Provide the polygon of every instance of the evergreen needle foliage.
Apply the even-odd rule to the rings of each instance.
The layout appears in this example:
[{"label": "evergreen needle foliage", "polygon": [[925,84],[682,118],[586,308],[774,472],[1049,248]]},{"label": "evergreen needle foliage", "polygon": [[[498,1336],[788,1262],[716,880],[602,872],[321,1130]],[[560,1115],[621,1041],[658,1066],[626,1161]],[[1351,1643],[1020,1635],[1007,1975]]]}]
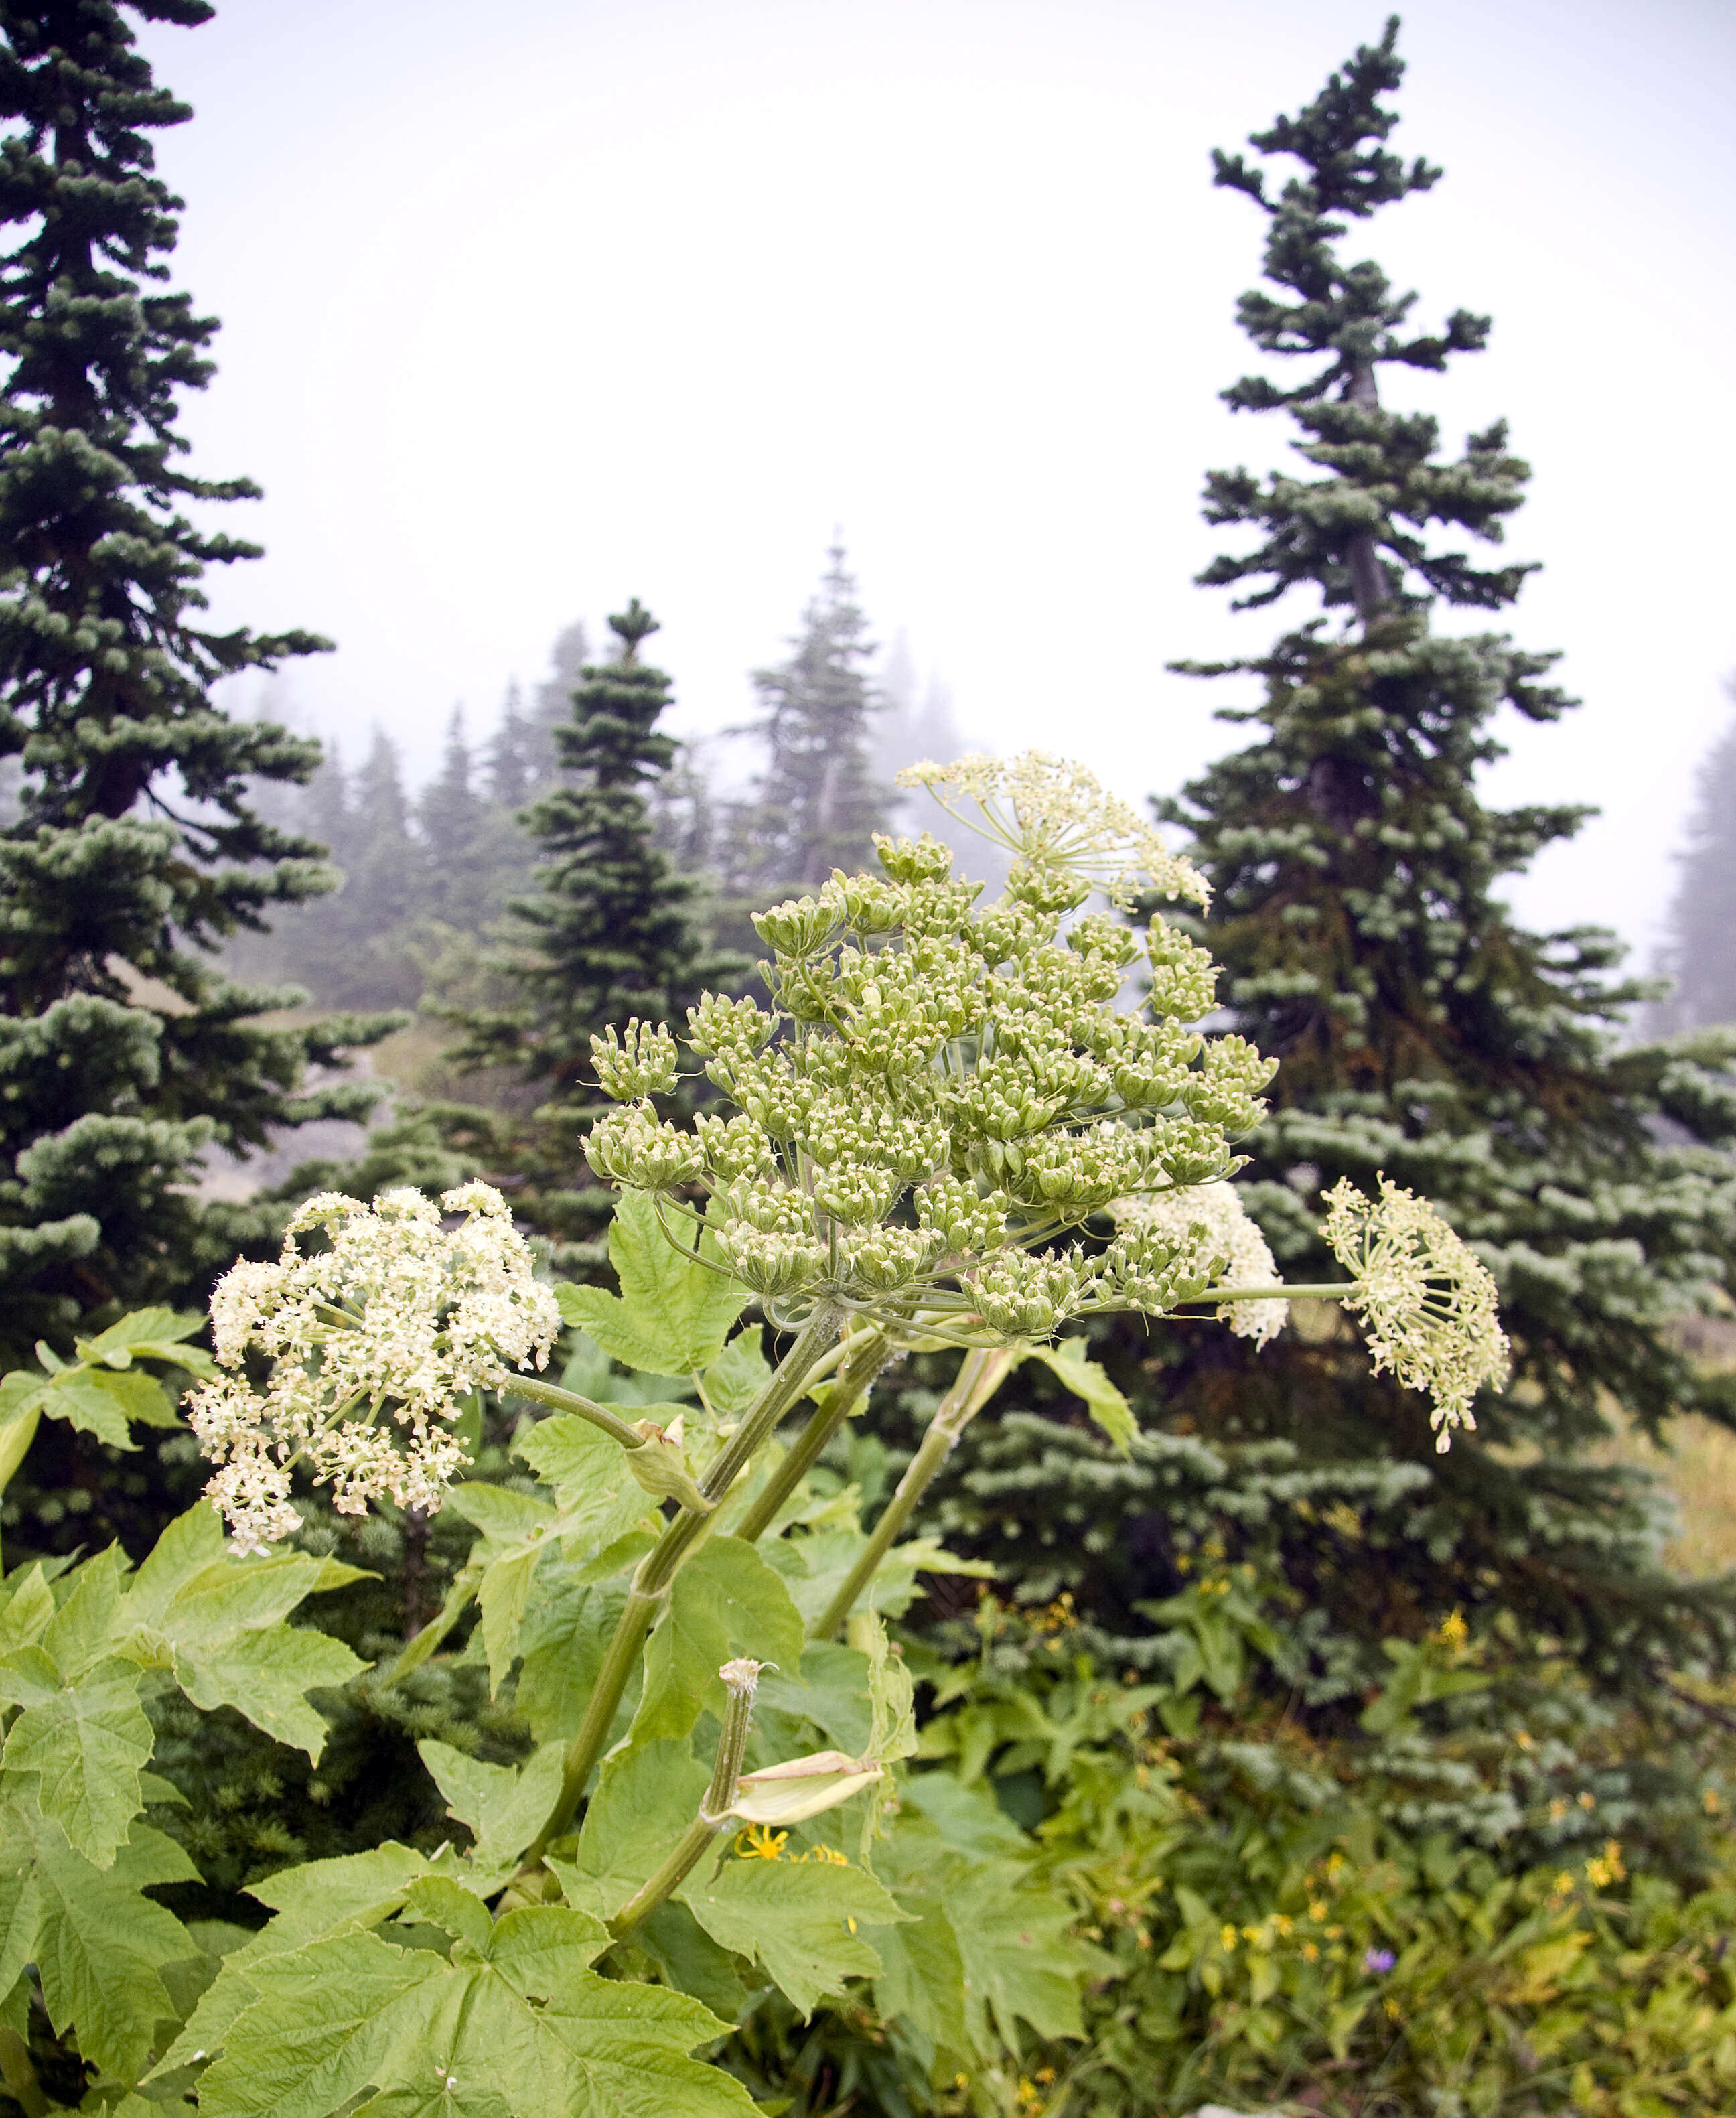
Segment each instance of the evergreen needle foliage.
[{"label": "evergreen needle foliage", "polygon": [[[271,828],[248,804],[249,780],[305,780],[318,751],[270,724],[233,721],[210,702],[215,682],[323,648],[311,634],[215,631],[201,621],[205,567],[256,555],[256,547],[192,522],[189,508],[257,496],[251,482],[192,476],[175,423],[182,392],[205,386],[215,323],[164,285],[180,203],[155,174],[149,134],[191,114],[154,80],[122,7],[100,0],[0,7],[0,217],[13,238],[0,269],[0,345],[9,363],[0,405],[0,756],[20,760],[15,813],[0,838],[0,1339],[15,1348],[126,1302],[201,1292],[228,1254],[271,1232],[270,1213],[201,1208],[194,1190],[205,1149],[256,1147],[277,1127],[369,1108],[373,1092],[357,1084],[306,1089],[305,1071],[387,1026],[354,1020],[293,1029],[257,1020],[298,995],[234,986],[210,961],[224,938],[330,886],[317,844]],[[203,0],[152,0],[133,16],[192,26],[210,17]]]},{"label": "evergreen needle foliage", "polygon": [[1266,286],[1240,303],[1248,335],[1294,373],[1243,379],[1224,394],[1238,409],[1287,415],[1307,470],[1213,472],[1205,488],[1207,519],[1252,530],[1255,543],[1214,561],[1201,579],[1241,590],[1243,608],[1311,590],[1327,616],[1304,617],[1260,656],[1191,670],[1258,682],[1258,702],[1222,714],[1255,734],[1170,804],[1215,893],[1199,933],[1226,968],[1224,1022],[1281,1061],[1242,1193],[1290,1279],[1332,1279],[1315,1201],[1340,1178],[1371,1191],[1380,1172],[1429,1196],[1494,1271],[1515,1367],[1508,1390],[1477,1399],[1478,1434],[1435,1460],[1423,1399],[1368,1367],[1337,1323],[1308,1319],[1263,1350],[1227,1334],[1170,1334],[1161,1350],[1123,1340],[1118,1376],[1170,1431],[1126,1470],[1048,1422],[987,1437],[951,1505],[1037,1598],[1068,1585],[1098,1624],[1125,1633],[1137,1599],[1179,1588],[1205,1525],[1172,1516],[1168,1496],[1205,1475],[1221,1531],[1277,1568],[1304,1609],[1290,1681],[1326,1725],[1378,1675],[1381,1636],[1415,1637],[1455,1607],[1503,1641],[1521,1672],[1562,1651],[1596,1687],[1664,1713],[1664,1672],[1722,1666],[1736,1633],[1731,1586],[1674,1580],[1658,1561],[1665,1515],[1655,1487],[1591,1453],[1621,1417],[1655,1432],[1682,1411],[1736,1417],[1730,1378],[1702,1374],[1679,1348],[1678,1320],[1724,1302],[1736,1248],[1731,1041],[1706,1035],[1674,1047],[1623,1048],[1615,1034],[1641,988],[1617,978],[1618,945],[1604,932],[1529,933],[1500,899],[1503,881],[1581,819],[1566,807],[1493,811],[1476,789],[1503,706],[1547,724],[1569,710],[1542,654],[1498,632],[1437,632],[1434,607],[1497,610],[1514,601],[1528,568],[1478,560],[1520,503],[1527,473],[1498,423],[1444,456],[1434,419],[1383,406],[1379,379],[1394,368],[1430,372],[1484,343],[1487,321],[1459,312],[1438,330],[1411,326],[1412,298],[1345,245],[1351,226],[1436,181],[1438,170],[1392,155],[1397,22],[1300,113],[1254,136],[1258,160],[1218,156],[1216,180],[1246,195],[1267,220]]}]

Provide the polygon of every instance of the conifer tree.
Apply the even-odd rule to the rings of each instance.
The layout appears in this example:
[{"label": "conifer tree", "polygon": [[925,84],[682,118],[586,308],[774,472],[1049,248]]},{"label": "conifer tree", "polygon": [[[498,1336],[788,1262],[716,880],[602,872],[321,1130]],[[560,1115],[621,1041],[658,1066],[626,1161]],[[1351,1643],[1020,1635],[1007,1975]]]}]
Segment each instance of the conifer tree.
[{"label": "conifer tree", "polygon": [[[1678,1320],[1720,1298],[1736,1262],[1736,1186],[1724,1149],[1736,1135],[1731,1038],[1623,1049],[1614,1034],[1641,988],[1619,979],[1614,939],[1594,929],[1537,936],[1520,927],[1498,895],[1503,881],[1581,821],[1571,807],[1490,810],[1476,791],[1501,708],[1549,724],[1572,704],[1547,680],[1552,659],[1498,632],[1437,633],[1434,604],[1496,611],[1515,601],[1529,566],[1480,562],[1441,530],[1495,544],[1529,475],[1498,423],[1444,459],[1434,418],[1383,406],[1383,370],[1434,371],[1484,343],[1488,323],[1463,312],[1422,331],[1378,265],[1342,254],[1349,225],[1436,182],[1438,171],[1387,152],[1400,65],[1395,21],[1300,113],[1253,136],[1261,164],[1219,155],[1216,181],[1245,194],[1267,216],[1266,288],[1243,297],[1240,318],[1258,348],[1295,364],[1287,378],[1244,378],[1224,394],[1237,410],[1287,414],[1305,469],[1211,474],[1207,518],[1254,530],[1257,542],[1208,566],[1203,581],[1242,589],[1242,608],[1310,591],[1326,615],[1304,615],[1261,656],[1192,670],[1257,677],[1260,702],[1222,714],[1257,733],[1168,805],[1215,887],[1207,936],[1227,972],[1227,1023],[1281,1063],[1242,1191],[1291,1281],[1337,1277],[1317,1232],[1322,1192],[1341,1176],[1369,1191],[1381,1172],[1433,1200],[1494,1268],[1516,1359],[1507,1393],[1479,1399],[1479,1432],[1438,1457],[1419,1399],[1355,1366],[1349,1343],[1302,1320],[1263,1350],[1221,1333],[1105,1348],[1154,1433],[1125,1468],[1049,1420],[986,1433],[950,1503],[1035,1593],[1069,1585],[1101,1625],[1126,1633],[1135,1602],[1180,1588],[1203,1512],[1308,1612],[1293,1662],[1299,1701],[1351,1701],[1381,1672],[1380,1638],[1413,1638],[1456,1608],[1524,1675],[1564,1653],[1593,1685],[1657,1705],[1672,1671],[1719,1665],[1736,1635],[1730,1586],[1679,1583],[1659,1564],[1664,1512],[1646,1480],[1596,1459],[1614,1415],[1655,1432],[1686,1410],[1736,1417],[1731,1379],[1701,1373],[1680,1348]],[[1295,173],[1268,189],[1278,157]]]},{"label": "conifer tree", "polygon": [[838,867],[854,873],[873,861],[872,834],[885,827],[894,796],[875,776],[873,716],[878,702],[866,668],[874,652],[842,546],[833,545],[820,593],[809,603],[789,659],[752,677],[764,710],[754,729],[764,745],[766,761],[747,801],[738,806],[731,822],[727,886],[731,897],[756,907],[816,888]]},{"label": "conifer tree", "polygon": [[213,12],[202,0],[36,0],[0,7],[0,217],[13,236],[0,267],[0,345],[12,363],[0,402],[0,755],[21,761],[14,814],[0,845],[0,1339],[14,1346],[112,1305],[196,1292],[205,1275],[266,1230],[238,1209],[201,1209],[192,1188],[206,1145],[247,1149],[286,1123],[366,1110],[373,1093],[359,1084],[301,1094],[303,1068],[370,1034],[354,1021],[301,1031],[261,1026],[254,1018],[286,997],[229,984],[210,961],[222,939],[329,886],[316,843],[272,828],[248,805],[247,782],[306,779],[318,750],[272,724],[233,720],[211,704],[213,682],[322,648],[313,635],[214,629],[202,622],[204,568],[256,555],[256,547],[191,522],[189,508],[255,496],[249,481],[192,477],[175,423],[182,392],[205,385],[215,323],[164,286],[180,202],[155,174],[149,134],[191,114],[153,80],[127,18],[196,26]]},{"label": "conifer tree", "polygon": [[668,675],[639,659],[640,645],[658,625],[635,599],[608,622],[620,646],[614,661],[584,667],[566,723],[552,732],[561,781],[528,812],[527,827],[542,853],[536,894],[513,904],[516,946],[500,963],[524,997],[516,1008],[460,1014],[464,1038],[452,1057],[459,1066],[510,1068],[545,1098],[533,1123],[495,1167],[516,1182],[515,1208],[534,1225],[560,1236],[581,1236],[607,1215],[607,1194],[593,1186],[576,1150],[577,1118],[596,1106],[590,1038],[632,1017],[681,1024],[703,989],[736,967],[709,952],[702,923],[699,881],[679,872],[657,843],[650,799],[677,757],[678,744],[657,728],[672,693]]},{"label": "conifer tree", "polygon": [[1660,1028],[1682,1029],[1708,1025],[1736,1025],[1736,725],[1731,726],[1714,745],[1699,768],[1696,800],[1669,914],[1664,967],[1672,978],[1672,992],[1656,1014]]}]

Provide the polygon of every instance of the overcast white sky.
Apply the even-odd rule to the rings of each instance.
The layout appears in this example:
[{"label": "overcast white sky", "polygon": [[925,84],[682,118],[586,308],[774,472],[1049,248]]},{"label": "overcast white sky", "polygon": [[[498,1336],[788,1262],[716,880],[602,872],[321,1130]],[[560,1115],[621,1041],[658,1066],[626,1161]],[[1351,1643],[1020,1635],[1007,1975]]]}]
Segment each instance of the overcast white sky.
[{"label": "overcast white sky", "polygon": [[[198,469],[257,478],[265,502],[225,513],[269,550],[214,588],[224,620],[316,628],[339,646],[293,679],[300,710],[353,751],[377,721],[425,773],[455,701],[483,733],[510,676],[535,681],[556,631],[639,595],[660,615],[684,732],[737,722],[750,701],[745,672],[778,654],[841,525],[879,636],[907,633],[919,667],[945,679],[966,733],[1003,750],[1036,742],[1083,756],[1129,796],[1171,787],[1236,738],[1210,719],[1217,687],[1165,675],[1166,659],[1259,650],[1275,624],[1189,582],[1217,543],[1196,515],[1206,465],[1278,460],[1286,422],[1229,418],[1214,393],[1251,364],[1232,304],[1257,275],[1261,216],[1209,183],[1207,154],[1304,100],[1384,16],[1377,0],[224,0],[207,27],[150,30],[145,48],[197,117],[159,141],[162,168],[188,201],[175,280],[223,320],[217,380],[187,418]],[[1586,703],[1556,729],[1516,728],[1495,798],[1595,801],[1604,815],[1518,888],[1526,915],[1549,925],[1595,918],[1648,942],[1665,901],[1694,762],[1724,719],[1720,677],[1736,667],[1731,198],[1736,171],[1736,8],[1716,0],[1420,0],[1405,10],[1402,149],[1447,165],[1437,191],[1378,216],[1367,244],[1433,317],[1461,305],[1494,315],[1491,349],[1414,387],[1450,443],[1501,413],[1537,477],[1509,548],[1544,562],[1512,622],[1527,646],[1563,649],[1563,677]]]}]

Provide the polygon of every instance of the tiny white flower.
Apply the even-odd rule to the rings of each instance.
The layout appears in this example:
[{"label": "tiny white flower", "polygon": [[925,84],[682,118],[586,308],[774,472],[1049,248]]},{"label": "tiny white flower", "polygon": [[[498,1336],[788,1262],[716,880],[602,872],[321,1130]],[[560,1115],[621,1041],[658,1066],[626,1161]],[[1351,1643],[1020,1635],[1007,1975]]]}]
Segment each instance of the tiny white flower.
[{"label": "tiny white flower", "polygon": [[[1246,1212],[1234,1186],[1221,1181],[1118,1200],[1110,1209],[1119,1227],[1142,1234],[1158,1234],[1181,1242],[1193,1239],[1202,1258],[1221,1257],[1226,1261],[1217,1283],[1224,1285],[1272,1283],[1280,1275],[1263,1232]],[[1258,1349],[1284,1329],[1290,1312],[1287,1301],[1275,1300],[1224,1303],[1216,1312],[1237,1334],[1252,1339]]]},{"label": "tiny white flower", "polygon": [[[205,1491],[229,1522],[237,1554],[264,1552],[299,1525],[290,1490],[296,1466],[330,1489],[337,1511],[358,1515],[381,1496],[433,1513],[466,1457],[450,1427],[462,1398],[477,1388],[501,1388],[527,1359],[542,1366],[561,1328],[552,1293],[534,1279],[533,1258],[498,1191],[473,1182],[446,1193],[438,1205],[407,1187],[382,1195],[370,1209],[341,1194],[321,1194],[297,1211],[275,1264],[241,1262],[219,1281],[210,1303],[216,1359],[225,1372],[201,1386],[189,1400],[189,1419],[205,1454],[218,1466]],[[256,1391],[245,1365],[250,1349],[274,1362],[269,1382]],[[298,1239],[315,1228],[325,1232],[326,1247],[306,1253]],[[441,1212],[467,1216],[455,1231],[444,1228]]]}]

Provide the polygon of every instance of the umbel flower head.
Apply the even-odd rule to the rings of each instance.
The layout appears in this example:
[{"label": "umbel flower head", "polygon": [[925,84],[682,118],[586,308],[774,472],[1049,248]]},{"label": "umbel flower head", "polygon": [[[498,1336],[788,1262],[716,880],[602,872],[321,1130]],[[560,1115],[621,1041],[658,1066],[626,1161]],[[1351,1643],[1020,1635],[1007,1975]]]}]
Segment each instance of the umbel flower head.
[{"label": "umbel flower head", "polygon": [[1472,1402],[1480,1387],[1501,1388],[1509,1370],[1509,1345],[1498,1323],[1495,1283],[1484,1265],[1426,1201],[1381,1175],[1379,1199],[1369,1200],[1342,1179],[1325,1195],[1329,1213],[1321,1231],[1341,1265],[1354,1274],[1358,1285],[1344,1299],[1362,1321],[1377,1373],[1389,1368],[1406,1386],[1429,1394],[1438,1450],[1447,1451],[1453,1427],[1475,1428]]},{"label": "umbel flower head", "polygon": [[1107,793],[1086,767],[1032,750],[1009,761],[976,754],[944,765],[923,761],[898,773],[900,785],[926,788],[953,818],[1027,861],[1085,878],[1123,909],[1131,909],[1136,895],[1147,890],[1207,904],[1210,886],[1194,864],[1168,849],[1156,830],[1127,805]]},{"label": "umbel flower head", "polygon": [[[443,1194],[439,1207],[412,1188],[386,1192],[370,1209],[341,1194],[320,1194],[296,1213],[276,1263],[240,1262],[219,1280],[210,1302],[215,1353],[224,1373],[192,1394],[188,1415],[204,1454],[219,1466],[205,1491],[229,1521],[238,1552],[261,1551],[299,1525],[289,1495],[295,1468],[330,1488],[338,1511],[360,1515],[371,1500],[387,1496],[400,1505],[438,1510],[448,1481],[467,1459],[451,1427],[463,1397],[473,1389],[504,1387],[512,1369],[531,1357],[542,1367],[561,1325],[552,1292],[533,1278],[533,1258],[499,1193],[473,1182]],[[264,1390],[255,1389],[246,1366],[250,1351],[274,1362]],[[318,1229],[326,1246],[304,1252],[298,1238]],[[442,1212],[466,1218],[448,1232]]]},{"label": "umbel flower head", "polygon": [[[1217,1182],[1116,1201],[1113,1209],[1118,1225],[1124,1229],[1153,1231],[1190,1240],[1220,1260],[1213,1279],[1224,1286],[1270,1284],[1280,1276],[1263,1233],[1245,1210],[1234,1186]],[[1284,1329],[1289,1317],[1289,1303],[1282,1298],[1223,1303],[1216,1311],[1236,1335],[1251,1338],[1260,1348]]]},{"label": "umbel flower head", "polygon": [[[951,853],[931,837],[876,841],[882,874],[845,876],[757,917],[772,1006],[709,995],[690,1013],[688,1043],[738,1115],[701,1117],[690,1131],[661,1121],[649,1098],[669,1075],[667,1033],[640,1024],[593,1043],[600,1083],[625,1106],[597,1123],[585,1145],[593,1168],[616,1184],[658,1194],[666,1228],[760,1295],[775,1321],[792,1322],[829,1301],[893,1329],[981,1346],[1049,1337],[1069,1318],[1101,1309],[1162,1311],[1198,1297],[1217,1254],[1193,1227],[1126,1226],[1104,1246],[1079,1238],[1115,1200],[1222,1179],[1239,1166],[1232,1143],[1258,1124],[1272,1066],[1240,1038],[1206,1038],[1189,1025],[1212,1006],[1216,971],[1207,952],[1157,918],[1144,933],[1084,904],[1097,890],[1124,904],[1140,891],[1205,899],[1201,878],[1082,770],[1032,753],[1017,760],[916,768],[921,783],[972,805],[984,827],[1018,854],[1003,897],[980,907],[981,886],[953,879]],[[1129,978],[1147,986],[1145,999],[1124,1000]],[[702,1245],[693,1194],[706,1194]]]}]

